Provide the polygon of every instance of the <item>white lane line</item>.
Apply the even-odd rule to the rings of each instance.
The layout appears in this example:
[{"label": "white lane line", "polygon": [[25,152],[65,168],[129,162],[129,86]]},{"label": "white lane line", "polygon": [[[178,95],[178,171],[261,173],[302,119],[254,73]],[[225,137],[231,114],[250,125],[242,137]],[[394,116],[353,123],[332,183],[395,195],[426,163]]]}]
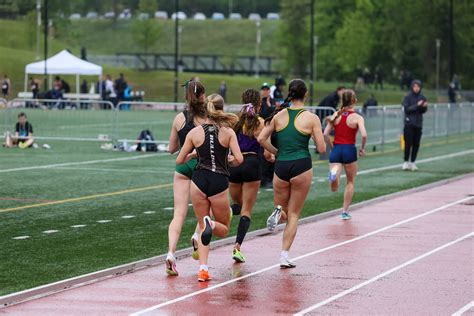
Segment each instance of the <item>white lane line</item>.
[{"label": "white lane line", "polygon": [[84,168],[78,167],[80,168],[70,167],[58,167],[53,169],[62,170],[75,170],[96,171],[109,172],[130,173],[145,173],[162,174],[166,172],[169,173],[174,173],[174,170],[167,169],[166,171],[149,170],[141,169],[135,169],[137,170],[129,169],[122,169],[102,168]]},{"label": "white lane line", "polygon": [[174,210],[174,207],[164,207],[163,210],[168,210],[169,211]]},{"label": "white lane line", "polygon": [[47,230],[42,232],[45,234],[53,234],[58,232],[58,230]]},{"label": "white lane line", "polygon": [[300,316],[315,310],[318,308],[328,304],[355,291],[389,275],[410,265],[444,249],[468,238],[474,236],[474,232],[471,232],[457,239],[436,248],[412,259],[405,262],[393,268],[371,278],[364,282],[358,284],[327,299],[322,301],[299,312],[294,315],[296,316]]},{"label": "white lane line", "polygon": [[[421,164],[435,161],[447,159],[474,153],[474,150],[466,150],[459,152],[445,155],[433,157],[428,158],[416,161],[416,164]],[[378,168],[363,170],[357,172],[358,175],[364,174],[368,174],[377,172],[382,171],[394,169],[401,168],[402,164],[394,164],[396,165],[391,165]],[[341,175],[341,179],[345,177],[345,175]],[[312,178],[318,178],[316,176]]]},{"label": "white lane line", "polygon": [[460,316],[465,312],[469,310],[474,307],[474,301],[472,301],[466,305],[456,312],[451,315],[453,316]]},{"label": "white lane line", "polygon": [[142,213],[146,214],[154,214],[157,212],[153,211],[146,211]]},{"label": "white lane line", "polygon": [[132,215],[123,215],[125,216],[121,216],[121,218],[126,219],[134,218],[136,216]]},{"label": "white lane line", "polygon": [[30,236],[26,236],[26,235],[24,236],[20,236],[14,237],[11,239],[18,240],[22,240],[30,238]]},{"label": "white lane line", "polygon": [[16,168],[8,169],[0,169],[0,173],[4,173],[20,171],[40,169],[46,169],[51,168],[64,167],[78,165],[84,165],[100,163],[104,163],[120,161],[124,161],[140,159],[153,157],[157,157],[165,155],[169,156],[169,153],[160,153],[156,154],[146,154],[137,156],[106,159],[98,160],[83,161],[63,163],[46,165],[41,165],[25,167]]},{"label": "white lane line", "polygon": [[84,224],[78,224],[80,225],[75,225],[69,226],[72,228],[82,228],[88,226]]},{"label": "white lane line", "polygon": [[97,221],[97,223],[108,223],[113,221],[111,220],[101,220]]},{"label": "white lane line", "polygon": [[[440,211],[450,207],[467,201],[474,197],[467,197],[456,201],[428,211],[423,213],[398,222],[381,228],[358,237],[341,242],[325,248],[320,249],[292,259],[294,262],[310,256],[328,251],[338,247],[343,246],[368,237],[415,220]],[[190,293],[148,308],[131,314],[131,316],[138,316],[158,309],[165,306],[173,304],[198,295],[239,281],[262,273],[280,266],[276,264],[253,272],[215,285],[201,290]]]}]

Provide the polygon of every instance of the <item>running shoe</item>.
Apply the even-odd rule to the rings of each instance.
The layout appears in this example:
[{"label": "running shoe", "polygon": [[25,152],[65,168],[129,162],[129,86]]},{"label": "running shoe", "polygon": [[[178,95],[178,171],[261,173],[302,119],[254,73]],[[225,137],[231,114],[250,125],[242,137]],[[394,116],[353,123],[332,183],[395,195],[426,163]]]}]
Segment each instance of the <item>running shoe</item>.
[{"label": "running shoe", "polygon": [[204,246],[210,245],[208,244],[210,243],[212,236],[212,232],[211,219],[209,216],[205,216],[204,219],[205,228],[204,229],[201,235],[201,241]]},{"label": "running shoe", "polygon": [[404,162],[402,165],[402,170],[409,170],[410,168],[409,163],[408,162]]},{"label": "running shoe", "polygon": [[267,228],[268,230],[273,232],[278,224],[279,221],[281,217],[282,207],[279,205],[277,205],[274,210],[273,212],[267,220]]},{"label": "running shoe", "polygon": [[247,260],[246,259],[238,249],[234,249],[233,252],[233,257],[232,257],[236,262],[241,263],[243,263]]},{"label": "running shoe", "polygon": [[280,268],[282,269],[295,268],[296,266],[296,264],[295,264],[287,258],[281,257],[280,258]]},{"label": "running shoe", "polygon": [[347,212],[343,212],[341,215],[341,217],[343,220],[347,220],[351,219],[352,216]]},{"label": "running shoe", "polygon": [[199,260],[198,243],[197,236],[196,234],[196,239],[194,235],[193,236],[191,239],[191,241],[193,249],[192,254],[192,258],[195,260]]},{"label": "running shoe", "polygon": [[331,182],[337,181],[335,180],[337,179],[338,167],[336,166],[334,167],[329,171],[328,176],[328,180]]},{"label": "running shoe", "polygon": [[208,271],[204,270],[200,270],[198,274],[198,281],[201,282],[205,282],[213,279],[212,278],[211,276],[210,276]]},{"label": "running shoe", "polygon": [[170,254],[168,254],[166,260],[166,273],[170,276],[178,276],[178,272],[176,266],[176,260],[174,256]]},{"label": "running shoe", "polygon": [[411,171],[417,171],[418,169],[418,168],[414,162],[410,163],[410,167],[409,165]]}]

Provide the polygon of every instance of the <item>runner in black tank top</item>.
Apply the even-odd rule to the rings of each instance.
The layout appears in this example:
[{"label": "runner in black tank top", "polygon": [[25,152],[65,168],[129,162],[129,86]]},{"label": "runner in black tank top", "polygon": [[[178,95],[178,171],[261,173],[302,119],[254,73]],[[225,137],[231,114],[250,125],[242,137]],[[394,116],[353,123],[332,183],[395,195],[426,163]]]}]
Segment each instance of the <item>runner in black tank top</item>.
[{"label": "runner in black tank top", "polygon": [[[217,111],[210,100],[207,106],[208,122],[195,128],[188,133],[186,140],[176,160],[178,164],[184,163],[191,152],[196,149],[198,160],[198,164],[193,174],[191,188],[191,198],[194,210],[202,232],[198,247],[200,266],[198,277],[198,281],[206,281],[210,280],[207,263],[209,251],[209,244],[213,234],[219,237],[224,237],[229,233],[230,217],[230,205],[228,197],[228,163],[239,165],[244,160],[238,145],[236,134],[231,128],[227,127],[230,120],[234,120],[235,116],[226,114],[221,111]],[[229,149],[233,152],[233,158],[228,161]],[[214,216],[214,221],[210,217],[211,208]]]},{"label": "runner in black tank top", "polygon": [[[197,159],[192,159],[185,163],[176,165],[173,183],[174,206],[173,217],[168,229],[169,247],[168,254],[166,260],[166,274],[173,276],[178,275],[176,264],[176,259],[174,255],[187,214],[189,208],[188,203],[189,203],[190,189],[192,174],[197,163]],[[206,118],[205,103],[205,90],[203,85],[198,82],[191,81],[185,85],[186,99],[186,108],[183,112],[176,115],[170,132],[169,147],[170,154],[176,153],[184,144],[187,135],[195,126],[205,122]],[[197,225],[195,233],[191,239],[191,243],[194,250],[191,256],[197,260],[199,255],[197,249],[198,243],[197,241],[200,230]]]}]

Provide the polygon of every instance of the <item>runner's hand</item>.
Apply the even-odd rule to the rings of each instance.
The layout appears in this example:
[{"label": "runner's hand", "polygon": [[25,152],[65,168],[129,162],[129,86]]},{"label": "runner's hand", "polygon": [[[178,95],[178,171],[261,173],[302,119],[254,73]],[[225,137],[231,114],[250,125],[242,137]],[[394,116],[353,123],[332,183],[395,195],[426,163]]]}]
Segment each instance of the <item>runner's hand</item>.
[{"label": "runner's hand", "polygon": [[365,149],[361,148],[359,151],[359,156],[361,157],[365,155]]}]

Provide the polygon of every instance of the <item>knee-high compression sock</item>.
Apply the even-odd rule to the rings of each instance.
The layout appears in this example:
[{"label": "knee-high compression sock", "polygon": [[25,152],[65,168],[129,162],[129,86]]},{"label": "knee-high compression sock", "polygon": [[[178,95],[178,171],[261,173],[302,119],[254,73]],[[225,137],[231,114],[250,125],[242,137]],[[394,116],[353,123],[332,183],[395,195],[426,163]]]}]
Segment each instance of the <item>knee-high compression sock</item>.
[{"label": "knee-high compression sock", "polygon": [[236,204],[232,204],[231,207],[232,211],[234,216],[239,215],[240,215],[242,207],[239,204],[235,203]]},{"label": "knee-high compression sock", "polygon": [[249,228],[251,220],[250,218],[244,215],[244,216],[241,217],[239,222],[236,240],[236,244],[237,242],[240,246],[242,244],[246,234]]}]

